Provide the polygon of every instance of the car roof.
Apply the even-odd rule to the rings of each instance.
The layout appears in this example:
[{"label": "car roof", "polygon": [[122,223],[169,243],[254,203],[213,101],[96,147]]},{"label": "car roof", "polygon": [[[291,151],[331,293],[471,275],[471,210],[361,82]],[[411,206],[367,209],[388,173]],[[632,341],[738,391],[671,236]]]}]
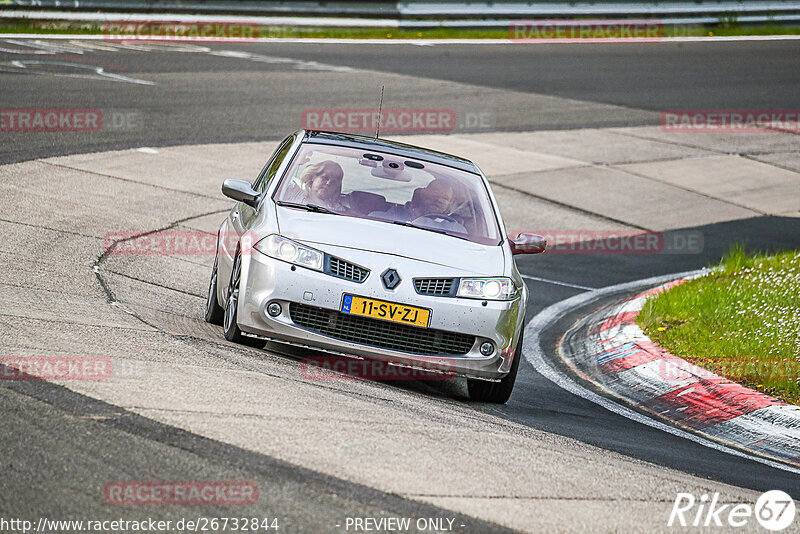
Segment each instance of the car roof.
[{"label": "car roof", "polygon": [[479,175],[480,173],[476,165],[469,160],[456,156],[420,147],[384,139],[353,134],[323,131],[304,131],[304,142],[308,142],[349,147],[367,150],[375,150],[447,166]]}]

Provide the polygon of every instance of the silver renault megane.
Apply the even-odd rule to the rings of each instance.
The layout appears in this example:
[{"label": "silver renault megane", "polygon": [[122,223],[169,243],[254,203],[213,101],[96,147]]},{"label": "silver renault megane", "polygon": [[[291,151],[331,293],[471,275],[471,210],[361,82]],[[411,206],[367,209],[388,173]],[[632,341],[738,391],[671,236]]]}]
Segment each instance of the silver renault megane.
[{"label": "silver renault megane", "polygon": [[206,321],[221,325],[228,341],[252,344],[274,341],[351,357],[369,359],[406,367],[432,369],[431,362],[445,363],[449,372],[466,378],[471,400],[504,403],[511,395],[521,355],[521,341],[528,291],[512,259],[514,254],[543,252],[545,239],[533,233],[508,238],[487,179],[474,163],[462,158],[388,140],[331,132],[299,131],[285,138],[254,182],[228,179],[221,188],[225,195],[237,201],[220,227],[206,308]]}]

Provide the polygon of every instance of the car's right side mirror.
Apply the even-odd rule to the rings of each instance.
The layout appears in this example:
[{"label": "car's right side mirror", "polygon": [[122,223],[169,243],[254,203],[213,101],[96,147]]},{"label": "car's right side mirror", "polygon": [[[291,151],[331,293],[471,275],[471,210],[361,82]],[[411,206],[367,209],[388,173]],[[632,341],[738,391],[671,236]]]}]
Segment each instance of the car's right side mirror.
[{"label": "car's right side mirror", "polygon": [[547,244],[545,237],[537,234],[520,232],[513,238],[509,237],[509,241],[512,254],[537,254],[545,251]]}]

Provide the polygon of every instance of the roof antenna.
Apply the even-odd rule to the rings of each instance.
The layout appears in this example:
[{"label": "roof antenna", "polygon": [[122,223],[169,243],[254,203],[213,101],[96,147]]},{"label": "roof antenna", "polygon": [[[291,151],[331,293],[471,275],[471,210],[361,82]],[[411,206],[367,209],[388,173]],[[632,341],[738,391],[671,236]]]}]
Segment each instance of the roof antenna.
[{"label": "roof antenna", "polygon": [[382,104],[384,92],[384,85],[382,85],[381,90],[379,109],[378,125],[377,126],[375,138],[377,139],[379,136],[380,129],[382,117],[381,115],[382,109]]}]

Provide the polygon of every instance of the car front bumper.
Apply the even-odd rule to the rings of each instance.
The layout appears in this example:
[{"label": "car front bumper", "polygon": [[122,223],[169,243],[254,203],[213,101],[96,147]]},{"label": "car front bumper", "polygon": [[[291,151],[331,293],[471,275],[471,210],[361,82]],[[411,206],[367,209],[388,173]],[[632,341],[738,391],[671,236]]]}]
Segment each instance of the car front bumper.
[{"label": "car front bumper", "polygon": [[[354,252],[350,250],[348,260],[370,269],[370,274],[364,282],[358,283],[276,260],[256,251],[244,256],[237,323],[243,332],[276,341],[346,355],[385,361],[408,366],[429,368],[432,361],[445,363],[449,372],[456,375],[492,380],[500,379],[509,372],[524,314],[527,293],[524,288],[515,299],[507,301],[486,301],[462,298],[419,295],[414,288],[411,278],[464,276],[452,269],[396,256]],[[292,318],[290,308],[292,304],[339,312],[345,294],[367,297],[431,310],[429,329],[475,336],[475,341],[466,353],[458,355],[412,353],[344,340],[299,326]],[[393,290],[385,289],[379,274],[389,267],[398,271],[403,281]],[[486,357],[478,349],[487,340],[495,346],[494,352]],[[280,303],[281,313],[273,318],[266,310],[270,303]]]}]

